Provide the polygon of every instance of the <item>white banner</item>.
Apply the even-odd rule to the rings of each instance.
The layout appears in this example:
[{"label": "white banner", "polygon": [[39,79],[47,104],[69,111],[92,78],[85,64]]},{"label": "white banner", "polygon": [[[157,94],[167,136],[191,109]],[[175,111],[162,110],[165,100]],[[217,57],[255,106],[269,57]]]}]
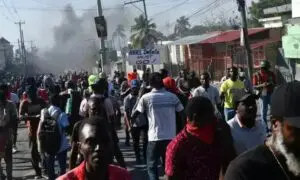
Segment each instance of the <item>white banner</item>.
[{"label": "white banner", "polygon": [[300,17],[300,10],[299,12],[300,6],[300,0],[292,0],[292,18],[295,18]]},{"label": "white banner", "polygon": [[130,50],[128,54],[128,61],[130,65],[146,65],[157,64],[161,64],[160,58],[160,54],[159,50],[155,49],[145,50],[147,49],[138,49],[134,50]]}]

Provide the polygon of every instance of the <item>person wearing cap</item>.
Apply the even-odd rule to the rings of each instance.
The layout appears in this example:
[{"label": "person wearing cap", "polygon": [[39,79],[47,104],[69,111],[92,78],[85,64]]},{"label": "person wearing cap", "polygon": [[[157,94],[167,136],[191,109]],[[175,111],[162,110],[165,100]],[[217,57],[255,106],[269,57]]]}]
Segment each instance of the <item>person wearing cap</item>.
[{"label": "person wearing cap", "polygon": [[273,180],[300,180],[300,103],[300,81],[293,81],[278,87],[272,96],[271,109],[272,133],[271,137],[263,144],[241,155],[232,162],[225,176],[225,180],[264,180],[268,179]]},{"label": "person wearing cap", "polygon": [[254,90],[255,88],[258,93],[257,93],[260,97],[260,103],[261,117],[264,122],[265,122],[267,129],[267,131],[269,131],[267,119],[267,117],[269,106],[271,103],[271,97],[274,90],[274,88],[276,85],[276,79],[275,75],[270,69],[271,67],[270,62],[265,60],[266,61],[262,61],[260,67],[260,71],[256,73],[253,77],[253,84]]},{"label": "person wearing cap", "polygon": [[235,148],[235,149],[238,155],[258,145],[262,145],[264,142],[266,138],[266,134],[265,127],[261,121],[257,121],[256,119],[257,113],[256,96],[251,94],[247,94],[241,98],[237,103],[236,116],[228,122],[229,126],[230,126]]},{"label": "person wearing cap", "polygon": [[[139,165],[142,161],[141,160],[140,149],[139,144],[140,146],[140,136],[142,132],[143,134],[143,157],[146,162],[146,157],[148,138],[147,134],[148,132],[148,126],[147,119],[145,115],[146,114],[141,114],[135,119],[131,119],[131,114],[134,112],[137,105],[138,99],[139,101],[138,94],[139,96],[140,85],[138,81],[136,80],[132,80],[131,83],[131,92],[124,100],[124,106],[125,112],[124,117],[126,121],[126,125],[127,131],[131,130],[131,133],[133,142],[133,146],[136,158],[136,161]],[[129,143],[129,137],[127,140],[127,136],[126,134],[126,139]]]}]

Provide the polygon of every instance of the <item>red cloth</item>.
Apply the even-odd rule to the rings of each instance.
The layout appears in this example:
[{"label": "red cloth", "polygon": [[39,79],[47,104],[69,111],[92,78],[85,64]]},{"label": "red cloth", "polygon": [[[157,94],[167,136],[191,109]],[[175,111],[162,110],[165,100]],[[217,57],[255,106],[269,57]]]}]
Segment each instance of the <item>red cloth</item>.
[{"label": "red cloth", "polygon": [[166,89],[176,94],[178,93],[178,89],[177,89],[175,80],[174,79],[170,77],[167,77],[163,79],[163,82]]},{"label": "red cloth", "polygon": [[130,86],[132,80],[137,80],[138,78],[138,74],[133,72],[129,72],[131,73],[128,73],[128,82]]},{"label": "red cloth", "polygon": [[267,88],[267,92],[269,93],[272,93],[274,89],[274,86],[276,83],[276,77],[274,73],[270,71],[268,72],[261,70],[261,71],[257,73],[257,74],[253,76],[253,85],[259,85],[265,83],[271,83],[275,84],[272,86],[268,86]]},{"label": "red cloth", "polygon": [[[85,161],[79,165],[79,166],[68,172],[64,175],[56,179],[58,180],[85,180],[86,178]],[[128,171],[127,170],[110,164],[108,168],[109,180],[131,180],[131,177]],[[101,179],[101,177],[98,178]]]},{"label": "red cloth", "polygon": [[191,135],[184,129],[170,142],[167,148],[166,155],[166,159],[165,172],[167,176],[175,177],[181,180],[218,180],[220,172],[221,166],[222,154],[223,148],[221,148],[221,142],[215,141],[211,144],[207,144],[200,140],[196,137]]},{"label": "red cloth", "polygon": [[201,128],[195,127],[188,123],[187,122],[186,127],[187,132],[194,136],[198,138],[202,141],[208,144],[212,144],[214,140],[215,136],[215,134],[216,124],[214,123],[208,124]]},{"label": "red cloth", "polygon": [[39,97],[45,101],[47,102],[49,99],[48,93],[46,89],[39,89],[38,92],[38,97]]}]

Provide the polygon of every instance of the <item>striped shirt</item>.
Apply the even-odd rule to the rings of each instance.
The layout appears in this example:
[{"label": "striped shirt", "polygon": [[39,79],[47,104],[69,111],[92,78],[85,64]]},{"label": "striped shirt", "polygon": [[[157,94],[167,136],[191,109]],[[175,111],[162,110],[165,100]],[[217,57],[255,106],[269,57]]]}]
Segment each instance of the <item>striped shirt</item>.
[{"label": "striped shirt", "polygon": [[180,101],[175,94],[168,92],[163,88],[158,90],[154,89],[149,93],[142,96],[137,106],[136,110],[142,113],[146,112],[149,123],[148,140],[151,141],[169,140],[173,139],[176,135],[176,112],[181,112],[184,108]]}]

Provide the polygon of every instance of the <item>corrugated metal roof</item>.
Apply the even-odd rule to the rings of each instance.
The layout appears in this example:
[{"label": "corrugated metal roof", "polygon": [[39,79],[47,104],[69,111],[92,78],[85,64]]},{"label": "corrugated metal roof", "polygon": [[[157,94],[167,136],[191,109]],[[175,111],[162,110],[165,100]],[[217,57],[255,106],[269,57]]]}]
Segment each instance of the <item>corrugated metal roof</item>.
[{"label": "corrugated metal roof", "polygon": [[[206,44],[204,43],[212,44],[217,43],[228,42],[240,39],[240,30],[231,30],[223,32],[216,36],[205,40],[200,43],[202,44]],[[252,29],[248,29],[248,35],[252,35],[269,29],[267,28],[250,28]]]},{"label": "corrugated metal roof", "polygon": [[250,45],[251,47],[251,49],[255,49],[259,47],[274,43],[281,41],[280,39],[266,39],[252,44]]},{"label": "corrugated metal roof", "polygon": [[212,33],[201,34],[203,35],[188,36],[172,42],[168,44],[173,45],[183,45],[196,44],[201,42],[207,39],[212,38],[220,34],[220,32],[210,32]]}]

